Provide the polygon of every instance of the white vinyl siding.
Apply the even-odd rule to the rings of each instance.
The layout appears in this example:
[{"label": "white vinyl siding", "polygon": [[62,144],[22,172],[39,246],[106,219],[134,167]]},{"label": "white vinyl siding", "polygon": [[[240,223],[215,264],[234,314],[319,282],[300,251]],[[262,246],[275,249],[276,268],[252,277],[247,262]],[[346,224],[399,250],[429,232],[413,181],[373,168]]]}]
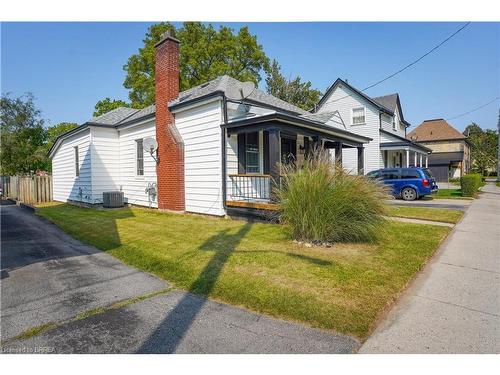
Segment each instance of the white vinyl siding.
[{"label": "white vinyl siding", "polygon": [[222,131],[220,126],[222,122],[221,102],[217,100],[189,109],[175,113],[175,123],[184,143],[184,166],[185,188],[185,210],[189,212],[217,215],[221,216],[225,214],[223,207],[222,186],[222,160],[221,139]]},{"label": "white vinyl siding", "polygon": [[[53,156],[52,161],[53,189],[53,199],[56,201],[65,202],[68,200],[82,201],[90,203],[92,199],[91,168],[90,130],[86,129],[63,140]],[[79,176],[74,175],[76,171],[75,160],[75,152],[78,152]]]},{"label": "white vinyl siding", "polygon": [[[340,121],[333,126],[374,139],[364,146],[364,172],[367,173],[370,171],[381,168],[380,152],[379,145],[379,129],[380,125],[379,112],[378,108],[358,94],[343,85],[342,87],[338,86],[330,95],[318,111],[319,113],[327,111],[333,111],[338,110],[343,122],[347,126],[344,128]],[[349,149],[345,148],[342,155],[344,168],[352,173],[357,173],[357,148]],[[360,108],[364,106],[365,121],[366,125],[360,126],[351,124],[353,108]]]},{"label": "white vinyl siding", "polygon": [[146,190],[149,187],[156,186],[157,181],[156,168],[156,163],[152,156],[148,153],[143,153],[143,175],[137,175],[137,150],[138,146],[136,140],[150,137],[156,140],[156,128],[154,119],[150,119],[142,123],[126,128],[119,129],[120,187],[124,194],[126,201],[131,204],[145,206],[157,207],[157,196],[150,196]]},{"label": "white vinyl siding", "polygon": [[382,129],[396,135],[404,138],[406,136],[405,131],[405,126],[400,121],[400,116],[399,111],[396,107],[396,112],[393,117],[386,114],[382,114]]},{"label": "white vinyl siding", "polygon": [[102,203],[103,192],[120,190],[120,162],[118,132],[112,127],[107,128],[101,127],[91,127],[91,131],[92,167],[92,189],[93,203]]}]

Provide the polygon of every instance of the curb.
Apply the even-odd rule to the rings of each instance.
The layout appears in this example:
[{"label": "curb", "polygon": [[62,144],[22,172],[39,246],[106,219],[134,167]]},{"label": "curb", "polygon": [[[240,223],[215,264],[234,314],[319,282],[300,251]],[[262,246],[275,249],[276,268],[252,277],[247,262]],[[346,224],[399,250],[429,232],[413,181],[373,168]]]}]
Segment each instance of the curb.
[{"label": "curb", "polygon": [[37,210],[36,209],[34,206],[18,201],[16,203],[20,208],[24,209],[33,213]]}]

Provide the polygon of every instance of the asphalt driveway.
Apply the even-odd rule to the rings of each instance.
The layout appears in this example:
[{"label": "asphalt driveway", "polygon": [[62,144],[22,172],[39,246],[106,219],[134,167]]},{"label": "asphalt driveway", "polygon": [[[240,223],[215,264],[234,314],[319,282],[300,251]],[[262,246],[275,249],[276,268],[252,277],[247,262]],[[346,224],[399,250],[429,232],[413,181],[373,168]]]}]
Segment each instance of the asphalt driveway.
[{"label": "asphalt driveway", "polygon": [[354,338],[268,317],[170,288],[166,282],[125,265],[114,258],[90,246],[85,245],[67,235],[54,225],[17,206],[1,204],[1,265],[2,269],[1,292],[1,328],[2,352],[7,353],[265,353],[351,353],[359,347],[359,342]]},{"label": "asphalt driveway", "polygon": [[16,336],[29,329],[49,323],[67,320],[85,311],[112,304],[119,301],[165,289],[169,286],[163,281],[125,265],[114,258],[92,247],[83,244],[67,235],[55,226],[16,205],[1,205],[1,342]]}]

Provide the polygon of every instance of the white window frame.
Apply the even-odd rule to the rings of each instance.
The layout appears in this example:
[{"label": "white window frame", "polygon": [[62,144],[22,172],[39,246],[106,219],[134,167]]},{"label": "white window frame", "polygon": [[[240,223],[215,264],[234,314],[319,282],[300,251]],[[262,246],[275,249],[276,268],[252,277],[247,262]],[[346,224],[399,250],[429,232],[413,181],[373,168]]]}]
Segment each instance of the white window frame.
[{"label": "white window frame", "polygon": [[144,138],[139,138],[134,140],[135,154],[135,164],[134,162],[135,168],[135,176],[138,178],[144,178],[145,169],[145,165],[144,161],[145,159],[144,154],[144,150],[142,146],[141,148],[142,154],[142,174],[139,174],[139,168],[138,159],[139,161],[138,147],[139,141],[141,142],[143,147],[143,139]]},{"label": "white window frame", "polygon": [[248,159],[247,155],[248,151],[247,150],[248,144],[247,137],[248,133],[245,133],[245,168],[246,174],[261,174],[263,166],[262,165],[263,157],[262,159],[263,151],[263,143],[261,140],[261,133],[263,132],[258,131],[257,134],[257,145],[258,149],[256,153],[258,158],[256,167],[258,168],[258,171],[254,171],[250,172],[248,170],[248,162],[247,164]]},{"label": "white window frame", "polygon": [[[365,125],[366,123],[366,107],[362,106],[358,107],[351,108],[351,125],[355,126],[360,125]],[[364,122],[360,123],[354,123],[354,111],[357,110],[361,110],[362,108],[363,112]]]},{"label": "white window frame", "polygon": [[393,130],[397,131],[398,130],[397,121],[398,123],[397,118],[396,113],[392,118],[392,126]]},{"label": "white window frame", "polygon": [[74,162],[75,174],[75,178],[79,177],[80,176],[80,172],[79,155],[79,146],[77,145],[78,146],[74,146]]}]

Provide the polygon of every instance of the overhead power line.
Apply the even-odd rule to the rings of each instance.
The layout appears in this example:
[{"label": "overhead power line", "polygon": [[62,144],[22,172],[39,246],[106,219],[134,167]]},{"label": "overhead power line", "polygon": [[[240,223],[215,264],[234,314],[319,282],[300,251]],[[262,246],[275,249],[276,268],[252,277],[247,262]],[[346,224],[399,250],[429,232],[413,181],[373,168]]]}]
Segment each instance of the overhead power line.
[{"label": "overhead power line", "polygon": [[[397,71],[393,73],[379,81],[372,84],[361,90],[363,92],[376,86],[390,79],[409,68],[414,65],[439,48],[468,26],[472,22],[467,22],[452,34],[424,54],[418,58]],[[341,100],[350,96],[351,95],[346,95],[346,96],[336,99],[330,102],[335,102]]]},{"label": "overhead power line", "polygon": [[500,99],[500,97],[496,97],[496,98],[482,105],[471,110],[461,114],[454,117],[448,118],[446,119],[447,121],[452,120],[459,118],[476,111],[485,107],[493,103],[499,99]]},{"label": "overhead power line", "polygon": [[452,34],[440,43],[418,58],[404,67],[400,69],[394,73],[379,81],[369,86],[362,90],[363,91],[367,90],[376,86],[386,81],[407,69],[417,63],[436,50],[451,39],[461,31],[467,27],[471,22],[468,22],[465,24]]}]

